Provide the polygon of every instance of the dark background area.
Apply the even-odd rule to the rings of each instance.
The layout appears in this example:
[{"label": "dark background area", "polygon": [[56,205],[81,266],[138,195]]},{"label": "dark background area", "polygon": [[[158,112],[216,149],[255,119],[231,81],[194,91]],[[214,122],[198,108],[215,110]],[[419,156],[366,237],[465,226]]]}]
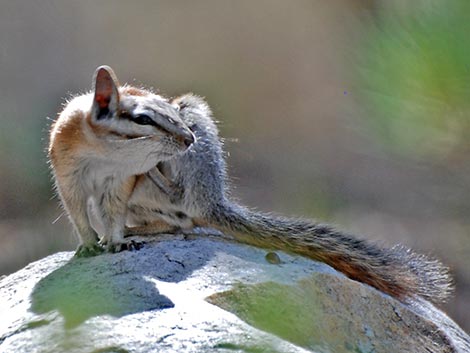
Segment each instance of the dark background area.
[{"label": "dark background area", "polygon": [[457,287],[456,295],[444,308],[467,332],[470,328],[470,197],[470,6],[468,1],[402,1],[304,0],[226,1],[222,0],[186,1],[0,1],[0,274],[8,274],[52,252],[75,249],[77,242],[53,192],[45,153],[49,126],[68,96],[89,90],[94,69],[101,64],[111,65],[122,82],[158,88],[163,94],[173,96],[190,91],[205,97],[212,107],[224,137],[235,195],[245,203],[263,210],[318,219],[387,245],[400,243],[424,253],[433,254],[451,267]]}]

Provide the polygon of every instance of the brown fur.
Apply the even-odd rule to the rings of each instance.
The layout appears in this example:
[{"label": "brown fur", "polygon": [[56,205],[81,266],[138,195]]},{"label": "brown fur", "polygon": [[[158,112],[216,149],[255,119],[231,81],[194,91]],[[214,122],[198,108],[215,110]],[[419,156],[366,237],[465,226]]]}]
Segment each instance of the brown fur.
[{"label": "brown fur", "polygon": [[151,94],[151,92],[147,90],[140,88],[139,88],[132,86],[125,85],[120,88],[120,92],[122,95],[139,96],[147,96]]}]

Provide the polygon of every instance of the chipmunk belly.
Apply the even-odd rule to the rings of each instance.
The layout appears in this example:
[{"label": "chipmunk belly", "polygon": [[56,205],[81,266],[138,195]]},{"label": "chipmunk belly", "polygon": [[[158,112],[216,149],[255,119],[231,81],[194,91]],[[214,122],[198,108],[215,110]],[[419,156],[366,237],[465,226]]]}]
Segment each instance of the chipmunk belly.
[{"label": "chipmunk belly", "polygon": [[167,223],[183,229],[193,228],[193,223],[189,214],[184,210],[182,206],[176,205],[171,202],[167,195],[162,192],[144,175],[138,176],[134,190],[128,202],[128,208],[126,226],[130,227],[143,226],[149,225],[153,222],[162,220]]}]

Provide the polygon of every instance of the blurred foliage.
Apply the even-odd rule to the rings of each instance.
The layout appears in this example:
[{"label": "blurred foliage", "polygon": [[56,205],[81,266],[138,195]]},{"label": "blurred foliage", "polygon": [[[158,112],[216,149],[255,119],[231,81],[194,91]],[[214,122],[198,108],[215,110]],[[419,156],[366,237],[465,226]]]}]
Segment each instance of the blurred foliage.
[{"label": "blurred foliage", "polygon": [[312,298],[316,298],[318,290],[315,286],[313,281],[305,280],[299,286],[285,285],[272,282],[267,282],[253,285],[239,284],[229,291],[218,293],[206,298],[208,302],[235,314],[243,320],[253,326],[276,335],[299,346],[307,348],[315,348],[319,342],[325,341],[327,323],[324,322],[321,309]]},{"label": "blurred foliage", "polygon": [[95,258],[84,259],[72,259],[63,266],[48,274],[37,283],[31,296],[32,301],[31,310],[38,314],[44,314],[53,311],[59,311],[65,320],[65,329],[71,329],[81,324],[92,317],[103,315],[109,315],[115,317],[119,317],[148,310],[154,310],[173,307],[174,305],[167,297],[160,295],[154,285],[138,276],[122,278],[118,275],[113,276],[113,280],[109,280],[109,274]]},{"label": "blurred foliage", "polygon": [[441,157],[467,147],[470,131],[470,2],[465,0],[431,1],[384,1],[377,8],[376,16],[366,27],[363,46],[359,51],[360,59],[360,83],[362,97],[371,110],[369,117],[375,129],[389,146],[401,153],[422,156]]}]

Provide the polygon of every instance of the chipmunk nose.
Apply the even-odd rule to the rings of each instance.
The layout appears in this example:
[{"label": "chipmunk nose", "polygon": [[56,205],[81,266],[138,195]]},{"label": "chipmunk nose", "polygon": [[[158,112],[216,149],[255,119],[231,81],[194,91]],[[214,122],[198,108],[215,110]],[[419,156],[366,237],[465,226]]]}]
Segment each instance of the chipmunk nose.
[{"label": "chipmunk nose", "polygon": [[189,148],[195,141],[196,140],[194,134],[191,132],[185,132],[185,133],[177,137],[177,140],[183,145],[187,148]]}]

